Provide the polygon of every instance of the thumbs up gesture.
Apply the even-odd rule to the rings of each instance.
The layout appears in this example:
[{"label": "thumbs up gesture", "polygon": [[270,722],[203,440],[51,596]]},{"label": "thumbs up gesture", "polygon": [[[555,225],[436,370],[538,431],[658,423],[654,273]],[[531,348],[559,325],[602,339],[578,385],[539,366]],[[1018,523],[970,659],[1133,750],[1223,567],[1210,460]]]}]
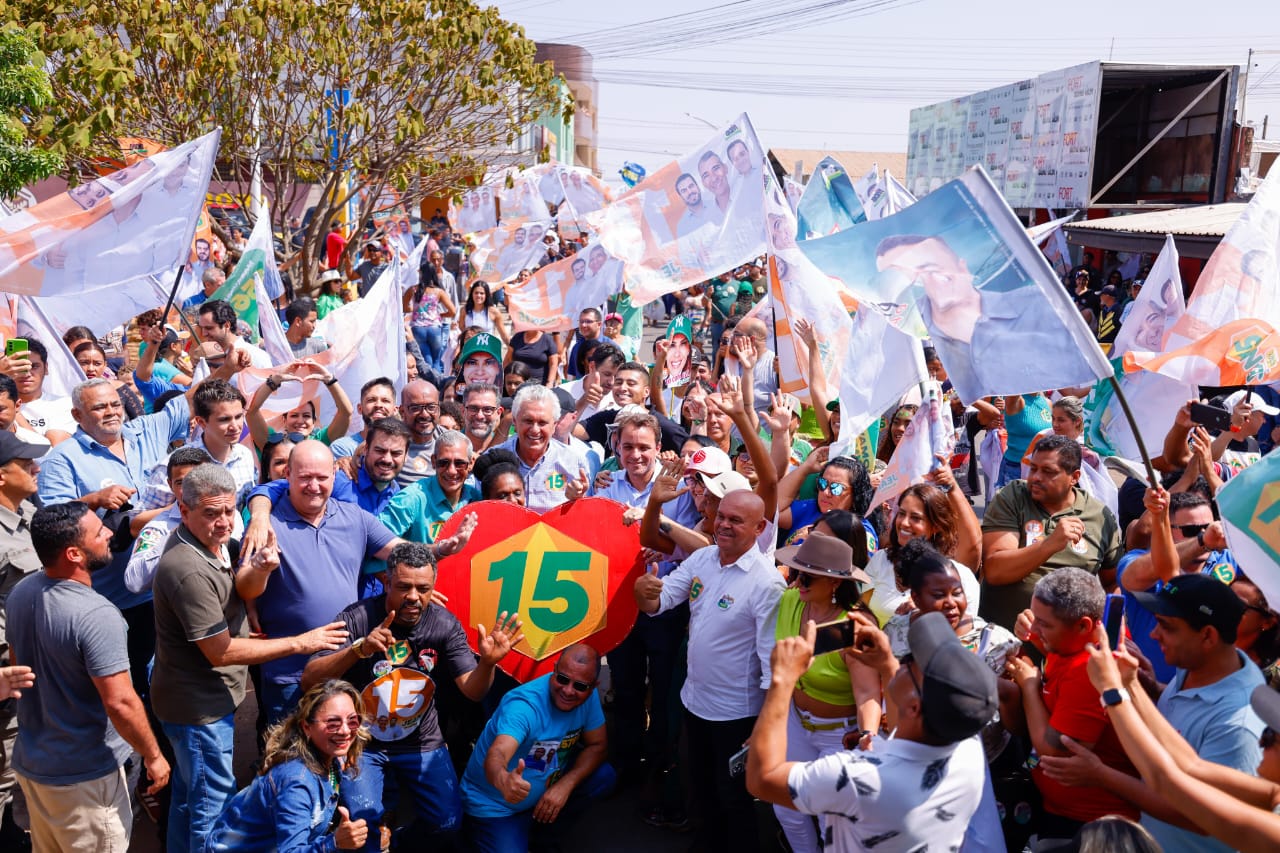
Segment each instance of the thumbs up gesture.
[{"label": "thumbs up gesture", "polygon": [[338,848],[351,850],[364,848],[368,834],[367,822],[363,819],[351,821],[348,809],[340,805],[337,810],[339,818],[339,822],[335,832],[335,843]]},{"label": "thumbs up gesture", "polygon": [[503,780],[502,793],[505,800],[513,805],[521,803],[528,795],[531,789],[531,784],[522,776],[526,766],[524,760],[520,758],[514,771],[506,773]]},{"label": "thumbs up gesture", "polygon": [[634,588],[634,593],[640,609],[647,613],[654,613],[657,609],[663,586],[663,581],[658,575],[657,565],[650,565],[644,574],[637,578]]}]

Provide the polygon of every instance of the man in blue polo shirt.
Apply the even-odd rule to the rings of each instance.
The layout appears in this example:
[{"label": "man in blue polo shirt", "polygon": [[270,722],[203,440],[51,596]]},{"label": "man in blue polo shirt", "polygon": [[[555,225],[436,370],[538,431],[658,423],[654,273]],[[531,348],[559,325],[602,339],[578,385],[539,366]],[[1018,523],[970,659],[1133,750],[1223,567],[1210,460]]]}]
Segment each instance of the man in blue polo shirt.
[{"label": "man in blue polo shirt", "polygon": [[[306,440],[292,450],[287,470],[288,496],[270,510],[269,523],[281,553],[279,568],[272,571],[244,562],[236,578],[236,590],[245,601],[256,601],[259,623],[268,636],[293,636],[328,623],[356,597],[360,569],[366,558],[384,559],[399,540],[377,518],[354,504],[331,499],[336,464],[328,447],[316,440]],[[263,664],[263,702],[273,723],[292,710],[299,696],[299,681],[308,656],[294,655]],[[255,512],[244,537],[251,545],[242,549],[242,561],[252,554],[266,539],[261,512]]]},{"label": "man in blue polo shirt", "polygon": [[1158,591],[1160,587],[1182,574],[1206,574],[1229,586],[1239,570],[1227,546],[1221,523],[1215,522],[1209,502],[1203,495],[1193,492],[1168,493],[1163,489],[1147,489],[1145,500],[1151,522],[1151,550],[1133,549],[1120,558],[1117,569],[1117,582],[1125,598],[1125,615],[1132,638],[1152,664],[1157,680],[1164,685],[1174,677],[1174,667],[1168,663],[1160,646],[1150,635],[1156,624],[1155,616],[1138,602],[1134,594]]}]

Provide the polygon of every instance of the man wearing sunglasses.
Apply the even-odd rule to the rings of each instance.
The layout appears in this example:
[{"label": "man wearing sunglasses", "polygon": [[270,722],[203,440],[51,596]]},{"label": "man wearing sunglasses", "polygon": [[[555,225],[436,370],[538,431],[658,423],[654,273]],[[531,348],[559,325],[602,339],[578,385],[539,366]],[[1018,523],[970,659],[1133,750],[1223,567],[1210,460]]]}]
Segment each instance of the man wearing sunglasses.
[{"label": "man wearing sunglasses", "polygon": [[519,686],[505,695],[477,741],[460,783],[465,807],[464,834],[471,848],[482,853],[506,853],[530,849],[530,841],[566,835],[567,825],[595,801],[612,791],[617,776],[606,760],[607,748],[605,721],[596,689],[600,670],[600,654],[583,643],[565,648],[551,673]]},{"label": "man wearing sunglasses", "polygon": [[1151,550],[1132,549],[1122,557],[1117,568],[1117,582],[1125,598],[1125,616],[1132,638],[1152,664],[1156,678],[1162,684],[1172,680],[1175,670],[1166,660],[1162,647],[1150,636],[1157,623],[1155,617],[1139,603],[1136,594],[1158,592],[1163,585],[1183,574],[1206,574],[1229,586],[1238,574],[1238,565],[1227,546],[1222,524],[1214,520],[1209,500],[1197,492],[1168,492],[1162,489],[1147,489],[1144,501],[1148,511],[1138,524],[1149,522],[1151,533]]}]

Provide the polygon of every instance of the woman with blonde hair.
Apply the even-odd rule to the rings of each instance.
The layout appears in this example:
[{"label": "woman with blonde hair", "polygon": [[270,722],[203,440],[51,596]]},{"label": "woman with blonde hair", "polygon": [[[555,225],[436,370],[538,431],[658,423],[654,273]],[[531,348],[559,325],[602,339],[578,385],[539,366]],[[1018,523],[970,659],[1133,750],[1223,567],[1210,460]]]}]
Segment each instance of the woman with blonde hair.
[{"label": "woman with blonde hair", "polygon": [[209,834],[208,851],[246,853],[277,851],[281,853],[327,853],[335,849],[362,849],[366,844],[369,829],[363,819],[353,821],[340,793],[344,783],[358,775],[364,745],[370,737],[364,725],[361,695],[346,681],[331,679],[308,690],[292,714],[269,731],[259,776],[233,798]]}]

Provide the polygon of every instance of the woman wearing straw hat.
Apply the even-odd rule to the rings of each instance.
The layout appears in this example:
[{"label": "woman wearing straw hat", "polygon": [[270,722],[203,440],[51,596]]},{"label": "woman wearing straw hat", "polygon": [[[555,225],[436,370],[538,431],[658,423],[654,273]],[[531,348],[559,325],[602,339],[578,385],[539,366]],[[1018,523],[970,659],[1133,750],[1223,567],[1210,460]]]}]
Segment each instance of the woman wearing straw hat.
[{"label": "woman wearing straw hat", "polygon": [[[880,728],[881,696],[879,676],[871,669],[847,656],[844,649],[817,655],[795,688],[788,720],[787,761],[810,761],[857,745]],[[860,523],[852,526],[856,548],[833,534],[823,521],[819,521],[801,544],[777,549],[776,560],[789,568],[789,588],[781,595],[775,636],[780,638],[799,635],[809,620],[821,624],[848,617],[855,610],[862,609],[858,584],[871,580],[860,568],[867,562],[866,535]],[[794,852],[820,850],[817,829],[812,817],[775,805],[775,811]]]}]

